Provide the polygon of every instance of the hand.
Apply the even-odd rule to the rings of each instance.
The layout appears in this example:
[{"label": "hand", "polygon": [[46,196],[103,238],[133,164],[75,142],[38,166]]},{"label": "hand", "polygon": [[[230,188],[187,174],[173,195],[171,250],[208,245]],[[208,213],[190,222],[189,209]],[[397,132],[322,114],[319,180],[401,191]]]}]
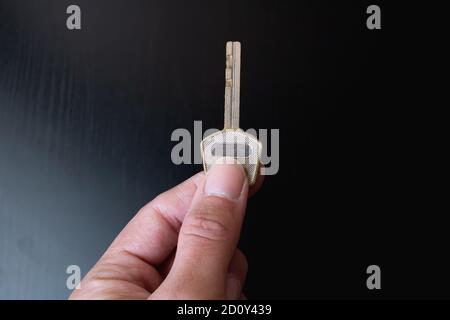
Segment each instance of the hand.
[{"label": "hand", "polygon": [[[170,190],[160,195],[140,210],[137,214],[120,233],[97,263],[85,277],[81,283],[81,288],[74,291],[69,299],[242,299],[242,287],[245,280],[247,269],[246,258],[237,247],[241,227],[245,213],[247,198],[249,193],[247,180],[243,168],[238,165],[217,164],[211,168],[206,176],[203,172],[196,175]],[[254,192],[262,182],[262,176],[250,192]]]}]

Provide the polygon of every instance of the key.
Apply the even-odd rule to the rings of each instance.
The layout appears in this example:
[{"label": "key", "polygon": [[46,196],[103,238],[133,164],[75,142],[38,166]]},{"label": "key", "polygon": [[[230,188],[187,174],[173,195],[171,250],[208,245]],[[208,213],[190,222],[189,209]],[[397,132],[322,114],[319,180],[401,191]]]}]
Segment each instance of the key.
[{"label": "key", "polygon": [[210,167],[216,163],[233,163],[242,165],[246,173],[250,185],[254,184],[258,176],[262,145],[255,137],[239,128],[240,88],[241,48],[240,42],[227,42],[226,47],[225,91],[224,116],[224,129],[208,136],[202,141],[200,145],[204,169],[206,173]]}]

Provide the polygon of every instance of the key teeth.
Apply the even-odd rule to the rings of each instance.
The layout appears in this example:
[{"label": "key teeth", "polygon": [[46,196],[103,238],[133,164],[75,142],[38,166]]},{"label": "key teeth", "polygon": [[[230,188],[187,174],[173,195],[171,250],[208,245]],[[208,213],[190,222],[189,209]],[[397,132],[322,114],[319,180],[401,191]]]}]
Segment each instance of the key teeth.
[{"label": "key teeth", "polygon": [[233,56],[230,54],[226,56],[226,66],[227,68],[231,68],[233,59]]},{"label": "key teeth", "polygon": [[225,71],[225,78],[227,82],[230,81],[231,83],[232,79],[232,70],[231,68],[227,68]]}]

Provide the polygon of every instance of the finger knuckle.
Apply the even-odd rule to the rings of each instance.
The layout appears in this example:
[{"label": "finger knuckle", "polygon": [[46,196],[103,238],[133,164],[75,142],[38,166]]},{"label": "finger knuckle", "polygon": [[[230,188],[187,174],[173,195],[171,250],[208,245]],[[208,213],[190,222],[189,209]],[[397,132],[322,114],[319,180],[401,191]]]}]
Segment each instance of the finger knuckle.
[{"label": "finger knuckle", "polygon": [[232,229],[234,222],[232,211],[232,207],[227,200],[215,197],[209,197],[209,199],[203,203],[200,207],[193,209],[188,216],[182,229],[183,234],[186,236],[194,237],[212,241],[226,241],[230,234],[230,229]]},{"label": "finger knuckle", "polygon": [[225,241],[227,238],[228,230],[227,226],[220,221],[213,219],[208,218],[204,216],[197,216],[190,219],[188,223],[184,229],[184,235],[192,237],[201,238],[205,240],[220,241]]}]

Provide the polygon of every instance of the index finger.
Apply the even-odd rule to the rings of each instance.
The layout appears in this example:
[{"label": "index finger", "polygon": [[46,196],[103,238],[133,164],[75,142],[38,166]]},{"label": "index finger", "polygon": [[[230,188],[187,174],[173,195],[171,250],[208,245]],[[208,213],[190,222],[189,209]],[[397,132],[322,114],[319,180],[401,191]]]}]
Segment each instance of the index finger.
[{"label": "index finger", "polygon": [[126,252],[136,256],[151,265],[156,266],[163,262],[173,250],[177,244],[179,229],[199,184],[204,178],[204,173],[200,172],[173,188],[161,194],[141,209],[118,235],[106,252],[105,255],[115,254],[119,252]]}]

